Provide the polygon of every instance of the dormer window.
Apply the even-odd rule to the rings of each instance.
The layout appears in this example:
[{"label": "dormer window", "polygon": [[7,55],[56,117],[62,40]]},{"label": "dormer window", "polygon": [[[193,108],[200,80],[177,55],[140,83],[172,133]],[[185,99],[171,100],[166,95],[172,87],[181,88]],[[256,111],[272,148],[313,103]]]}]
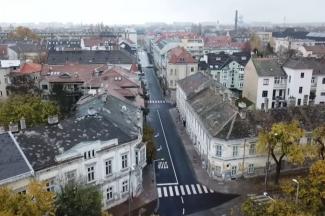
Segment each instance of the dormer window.
[{"label": "dormer window", "polygon": [[93,150],[89,150],[91,151],[84,152],[84,159],[86,160],[90,159],[95,158],[95,151]]}]

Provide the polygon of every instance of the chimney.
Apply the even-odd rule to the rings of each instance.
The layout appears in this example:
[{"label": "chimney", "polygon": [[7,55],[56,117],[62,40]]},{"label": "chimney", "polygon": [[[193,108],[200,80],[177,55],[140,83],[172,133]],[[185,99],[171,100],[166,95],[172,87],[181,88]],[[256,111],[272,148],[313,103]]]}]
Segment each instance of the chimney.
[{"label": "chimney", "polygon": [[26,122],[24,117],[23,116],[20,120],[20,126],[21,130],[27,129],[26,128]]},{"label": "chimney", "polygon": [[239,110],[239,114],[241,118],[242,119],[246,119],[247,112],[246,108],[246,106],[247,108],[246,103],[242,102],[239,102],[238,105]]}]

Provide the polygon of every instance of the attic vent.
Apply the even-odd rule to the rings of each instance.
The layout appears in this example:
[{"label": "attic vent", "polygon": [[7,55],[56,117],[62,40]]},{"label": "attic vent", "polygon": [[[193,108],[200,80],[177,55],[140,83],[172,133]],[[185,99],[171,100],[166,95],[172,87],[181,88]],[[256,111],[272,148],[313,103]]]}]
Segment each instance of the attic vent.
[{"label": "attic vent", "polygon": [[242,56],[241,59],[242,60],[246,60],[248,58],[246,56]]},{"label": "attic vent", "polygon": [[127,111],[127,108],[124,104],[121,108],[122,113],[123,112]]},{"label": "attic vent", "polygon": [[53,115],[55,116],[49,116],[48,119],[48,124],[50,124],[50,125],[58,123],[58,115]]},{"label": "attic vent", "polygon": [[221,61],[221,57],[216,57],[216,61]]}]

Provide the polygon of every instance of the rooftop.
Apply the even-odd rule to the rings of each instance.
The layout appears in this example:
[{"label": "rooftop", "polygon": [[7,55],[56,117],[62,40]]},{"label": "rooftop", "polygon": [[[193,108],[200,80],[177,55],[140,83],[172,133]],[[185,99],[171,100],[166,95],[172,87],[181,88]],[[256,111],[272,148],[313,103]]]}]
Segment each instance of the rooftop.
[{"label": "rooftop", "polygon": [[325,75],[325,59],[307,58],[293,58],[295,59],[290,59],[284,63],[283,67],[286,67],[294,69],[312,69],[313,71],[313,75]]},{"label": "rooftop", "polygon": [[43,169],[54,165],[58,163],[54,158],[81,143],[96,141],[106,141],[114,139],[118,139],[118,144],[122,144],[138,138],[138,133],[139,127],[137,117],[142,113],[138,114],[139,110],[135,107],[108,94],[105,98],[95,97],[88,99],[84,97],[79,103],[75,115],[62,121],[58,124],[52,125],[44,125],[22,131],[16,134],[17,140],[26,156],[35,170]]},{"label": "rooftop", "polygon": [[177,47],[172,49],[171,49],[169,53],[169,63],[174,64],[194,64],[198,62],[192,57],[192,56],[185,48],[181,47]]},{"label": "rooftop", "polygon": [[16,145],[14,138],[8,133],[2,133],[4,134],[0,134],[0,184],[10,178],[17,177],[21,175],[30,174],[31,174],[32,170],[28,162],[23,154],[20,150],[18,145]]},{"label": "rooftop", "polygon": [[209,78],[208,76],[200,72],[198,72],[183,79],[178,81],[178,84],[182,90],[183,90],[187,97],[195,93],[196,90],[201,86],[208,83],[210,79]]},{"label": "rooftop", "polygon": [[131,64],[136,63],[135,57],[123,50],[112,50],[108,51],[98,50],[94,51],[86,50],[81,50],[77,51],[57,51],[49,52],[48,57],[48,65],[60,65],[69,63],[88,64]]},{"label": "rooftop", "polygon": [[252,58],[253,64],[254,64],[258,75],[261,76],[277,76],[281,77],[282,76],[286,76],[286,75],[282,68],[280,63],[279,63],[278,59],[274,58]]}]

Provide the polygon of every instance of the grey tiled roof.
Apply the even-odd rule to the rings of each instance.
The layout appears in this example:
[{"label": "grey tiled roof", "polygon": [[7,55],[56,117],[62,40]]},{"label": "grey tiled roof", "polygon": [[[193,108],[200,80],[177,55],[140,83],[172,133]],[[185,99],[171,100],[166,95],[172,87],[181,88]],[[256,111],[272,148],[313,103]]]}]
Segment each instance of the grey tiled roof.
[{"label": "grey tiled roof", "polygon": [[92,51],[94,50],[80,50],[76,51],[53,51],[49,52],[48,57],[48,65],[60,65],[68,63],[91,64],[105,64],[109,63],[112,64],[131,64],[136,63],[136,59],[131,54],[124,50],[112,50],[108,51],[100,50]]},{"label": "grey tiled roof", "polygon": [[0,181],[13,177],[27,173],[32,171],[28,165],[28,163],[24,158],[22,154],[17,147],[14,141],[9,134],[10,133],[2,133],[4,134],[0,134]]},{"label": "grey tiled roof", "polygon": [[313,75],[321,74],[324,75],[325,73],[325,61],[324,59],[306,58],[299,58],[295,59],[290,59],[282,66],[294,69],[312,69],[313,71]]},{"label": "grey tiled roof", "polygon": [[[41,126],[29,129],[16,135],[18,141],[23,151],[35,170],[38,170],[46,168],[56,164],[55,157],[60,154],[60,150],[66,151],[70,149],[81,142],[94,141],[98,140],[105,141],[117,138],[119,144],[125,143],[137,139],[138,133],[137,134],[138,128],[135,122],[137,117],[137,113],[138,109],[129,104],[111,96],[109,96],[105,102],[98,97],[96,101],[91,100],[84,103],[80,106],[74,116],[64,120],[56,125],[51,125]],[[93,113],[88,113],[88,108],[92,107]],[[120,111],[123,105],[125,107],[124,111]]]},{"label": "grey tiled roof", "polygon": [[254,64],[258,75],[261,76],[286,76],[285,72],[284,71],[281,66],[281,63],[279,63],[279,60],[275,58],[252,58],[252,60]]},{"label": "grey tiled roof", "polygon": [[190,94],[194,93],[196,89],[205,83],[206,83],[209,81],[209,77],[206,75],[200,72],[198,72],[183,79],[178,81],[179,86],[180,86],[187,96],[190,96]]}]

